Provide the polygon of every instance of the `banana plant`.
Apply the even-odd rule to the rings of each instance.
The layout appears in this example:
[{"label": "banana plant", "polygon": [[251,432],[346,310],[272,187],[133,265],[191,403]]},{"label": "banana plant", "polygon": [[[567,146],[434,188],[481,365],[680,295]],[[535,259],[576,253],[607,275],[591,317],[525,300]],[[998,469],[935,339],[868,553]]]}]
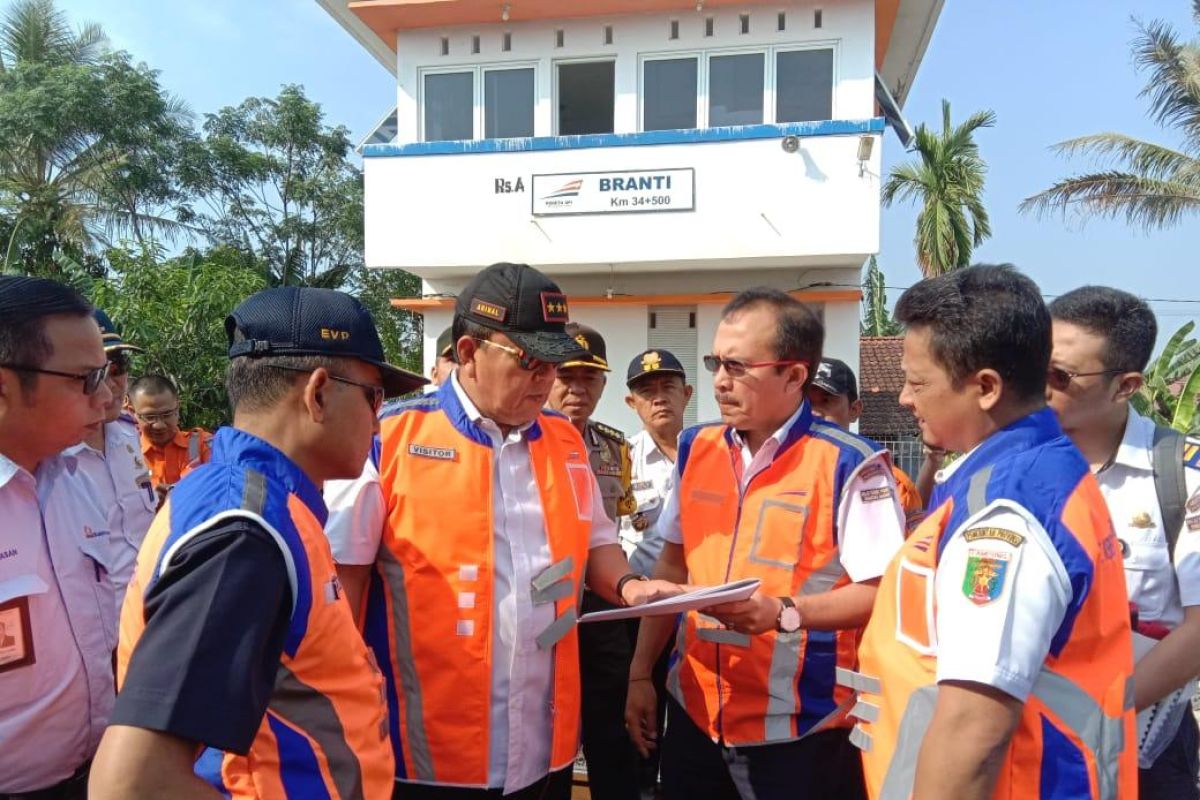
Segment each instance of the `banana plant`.
[{"label": "banana plant", "polygon": [[1187,322],[1173,334],[1159,356],[1150,364],[1145,374],[1145,383],[1133,400],[1134,407],[1142,414],[1152,417],[1156,422],[1186,433],[1200,433],[1200,342],[1190,337],[1195,327],[1195,322]]}]

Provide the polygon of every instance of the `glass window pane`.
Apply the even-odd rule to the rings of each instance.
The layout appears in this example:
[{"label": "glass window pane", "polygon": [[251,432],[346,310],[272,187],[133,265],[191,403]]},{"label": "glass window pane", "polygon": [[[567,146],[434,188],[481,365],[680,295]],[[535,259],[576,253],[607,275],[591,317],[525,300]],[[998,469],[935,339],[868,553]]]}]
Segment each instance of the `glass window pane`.
[{"label": "glass window pane", "polygon": [[490,70],[484,73],[484,114],[485,138],[525,137],[534,136],[534,70],[530,68],[518,69]]},{"label": "glass window pane", "polygon": [[832,119],[833,63],[833,51],[828,49],[785,52],[777,54],[776,83],[776,95],[777,101],[776,122],[818,121]]},{"label": "glass window pane", "polygon": [[424,141],[474,139],[473,113],[474,99],[473,74],[469,72],[437,74],[426,75],[424,81]]},{"label": "glass window pane", "polygon": [[612,133],[614,129],[614,61],[565,64],[558,66],[558,135],[570,135]]},{"label": "glass window pane", "polygon": [[694,58],[648,60],[644,64],[643,94],[643,130],[689,129],[697,127],[696,110],[698,61]]},{"label": "glass window pane", "polygon": [[764,107],[764,55],[759,53],[712,57],[709,62],[709,126],[762,124]]}]

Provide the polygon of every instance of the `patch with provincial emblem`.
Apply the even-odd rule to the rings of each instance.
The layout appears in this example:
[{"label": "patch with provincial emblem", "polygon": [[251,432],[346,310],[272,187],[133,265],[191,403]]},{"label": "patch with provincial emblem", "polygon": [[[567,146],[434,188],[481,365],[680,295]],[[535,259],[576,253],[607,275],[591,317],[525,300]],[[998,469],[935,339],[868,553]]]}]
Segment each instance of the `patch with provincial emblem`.
[{"label": "patch with provincial emblem", "polygon": [[1024,536],[1013,531],[1000,528],[984,527],[967,530],[963,533],[963,537],[968,543],[986,539],[992,539],[1002,541],[1014,547],[1021,546],[1025,540]]},{"label": "patch with provincial emblem", "polygon": [[997,600],[1003,591],[1012,554],[1006,552],[976,548],[969,548],[966,568],[962,587],[963,595],[974,604],[982,606]]},{"label": "patch with provincial emblem", "polygon": [[860,492],[861,499],[865,502],[872,502],[893,497],[893,492],[891,488],[886,486],[871,489],[867,489]]}]

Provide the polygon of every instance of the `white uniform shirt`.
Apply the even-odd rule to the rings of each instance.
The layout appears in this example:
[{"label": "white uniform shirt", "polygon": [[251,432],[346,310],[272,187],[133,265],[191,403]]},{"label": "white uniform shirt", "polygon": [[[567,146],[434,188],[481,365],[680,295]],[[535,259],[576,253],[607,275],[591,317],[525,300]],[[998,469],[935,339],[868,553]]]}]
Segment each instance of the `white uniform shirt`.
[{"label": "white uniform shirt", "polygon": [[[490,734],[488,785],[507,794],[526,787],[545,776],[551,756],[553,651],[539,649],[534,638],[555,620],[554,604],[533,605],[531,580],[552,564],[541,502],[525,436],[530,425],[512,430],[506,438],[495,423],[484,418],[460,386],[455,373],[452,386],[469,419],[489,435],[493,443],[494,589]],[[363,476],[356,480],[328,482],[325,492],[330,511],[326,528],[336,562],[343,564],[371,564],[377,556],[385,520],[385,503],[376,468],[369,462]],[[616,526],[604,513],[599,487],[593,474],[590,548],[617,543]]]},{"label": "white uniform shirt", "polygon": [[[1131,603],[1136,603],[1140,620],[1160,622],[1172,629],[1182,621],[1184,606],[1200,605],[1200,471],[1185,468],[1185,481],[1191,508],[1186,511],[1172,561],[1155,488],[1152,453],[1155,423],[1130,409],[1124,435],[1113,462],[1095,475],[1107,503],[1117,536],[1122,542],[1127,589]],[[1178,468],[1167,464],[1166,469]]]},{"label": "white uniform shirt", "polygon": [[[966,681],[992,686],[1024,702],[1043,667],[1052,639],[1062,622],[1073,595],[1065,565],[1042,525],[1023,507],[1010,500],[995,500],[949,533],[935,577],[937,679]],[[969,598],[963,585],[983,567],[1004,570],[996,598]],[[970,452],[936,474],[935,482],[944,484],[970,457]]]},{"label": "white uniform shirt", "polygon": [[63,454],[77,459],[79,471],[87,475],[99,494],[101,507],[108,510],[109,543],[112,558],[107,566],[115,588],[118,613],[128,584],[132,577],[139,548],[155,516],[158,499],[153,487],[150,474],[142,457],[140,438],[135,426],[120,420],[104,425],[105,448],[103,453],[82,442],[68,449]]},{"label": "white uniform shirt", "polygon": [[[861,582],[882,576],[891,560],[904,541],[905,517],[899,503],[894,476],[886,464],[887,453],[881,450],[863,461],[852,475],[843,491],[838,512],[838,559],[852,581]],[[752,478],[771,464],[780,446],[804,409],[804,404],[753,455],[735,431],[732,438],[735,446],[739,449],[743,466],[739,491],[744,492]],[[674,472],[674,483],[665,500],[655,532],[668,542],[683,544],[679,507],[679,475],[677,466]],[[873,464],[883,465],[883,469],[870,469]]]},{"label": "white uniform shirt", "polygon": [[[619,534],[621,543],[635,573],[650,575],[661,549],[661,537],[656,534],[654,526],[661,512],[664,500],[674,483],[675,470],[674,463],[658,446],[648,431],[643,430],[629,440],[632,469],[632,490],[638,505],[636,512],[619,520]],[[639,531],[634,525],[634,520],[640,520],[645,526]]]},{"label": "white uniform shirt", "polygon": [[116,644],[117,616],[113,588],[103,565],[108,557],[106,520],[88,478],[72,474],[73,460],[59,456],[41,464],[36,478],[0,454],[0,617],[5,631],[0,640],[0,793],[21,793],[47,788],[64,780],[94,754],[115,701],[111,656]]}]

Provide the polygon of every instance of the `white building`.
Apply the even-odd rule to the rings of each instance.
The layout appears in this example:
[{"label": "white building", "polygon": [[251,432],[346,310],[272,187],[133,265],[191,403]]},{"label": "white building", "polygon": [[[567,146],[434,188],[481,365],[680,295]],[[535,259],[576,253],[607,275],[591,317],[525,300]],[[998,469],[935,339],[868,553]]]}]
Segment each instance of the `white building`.
[{"label": "white building", "polygon": [[425,315],[427,369],[437,334],[450,322],[454,296],[477,269],[497,261],[526,262],[552,275],[570,297],[572,319],[595,326],[607,340],[613,375],[596,417],[632,433],[640,426],[623,402],[625,368],[632,356],[649,347],[668,348],[682,359],[697,390],[690,419],[717,417],[709,378],[697,357],[708,351],[722,305],[739,289],[764,284],[787,290],[819,310],[827,326],[827,353],[857,365],[860,268],[878,248],[881,146],[886,118],[903,130],[896,103],[904,102],[940,12],[942,0],[828,0],[822,4],[707,0],[317,0],[397,78],[396,106],[364,144],[367,265],[406,269],[422,278],[424,298],[397,302]]}]

